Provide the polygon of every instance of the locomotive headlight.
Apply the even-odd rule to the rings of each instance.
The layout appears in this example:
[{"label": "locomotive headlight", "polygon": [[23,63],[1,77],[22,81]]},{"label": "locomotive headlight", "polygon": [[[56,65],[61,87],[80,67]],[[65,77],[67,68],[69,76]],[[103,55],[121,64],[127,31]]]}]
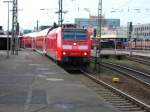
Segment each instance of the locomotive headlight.
[{"label": "locomotive headlight", "polygon": [[63,52],[63,55],[66,55],[66,52]]},{"label": "locomotive headlight", "polygon": [[74,43],[74,45],[77,45],[77,43]]},{"label": "locomotive headlight", "polygon": [[85,52],[82,54],[85,56],[88,54]]}]

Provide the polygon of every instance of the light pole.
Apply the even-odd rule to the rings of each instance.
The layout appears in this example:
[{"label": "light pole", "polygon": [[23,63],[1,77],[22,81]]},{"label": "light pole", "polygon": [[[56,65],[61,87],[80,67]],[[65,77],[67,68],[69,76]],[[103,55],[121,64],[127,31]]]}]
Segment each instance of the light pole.
[{"label": "light pole", "polygon": [[3,1],[4,3],[8,3],[8,20],[7,33],[7,58],[9,58],[9,3],[12,3],[14,1]]}]

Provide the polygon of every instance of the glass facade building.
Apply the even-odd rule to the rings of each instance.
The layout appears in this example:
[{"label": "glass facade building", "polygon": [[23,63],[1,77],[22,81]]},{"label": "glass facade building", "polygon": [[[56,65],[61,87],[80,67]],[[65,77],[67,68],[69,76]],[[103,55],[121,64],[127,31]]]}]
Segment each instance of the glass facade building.
[{"label": "glass facade building", "polygon": [[[90,27],[97,28],[98,24],[98,19],[94,19],[82,18],[75,18],[75,24],[76,24],[81,27],[85,27],[86,28],[90,26]],[[120,26],[120,19],[104,19],[106,18],[102,19],[102,27],[106,27],[115,28]]]}]

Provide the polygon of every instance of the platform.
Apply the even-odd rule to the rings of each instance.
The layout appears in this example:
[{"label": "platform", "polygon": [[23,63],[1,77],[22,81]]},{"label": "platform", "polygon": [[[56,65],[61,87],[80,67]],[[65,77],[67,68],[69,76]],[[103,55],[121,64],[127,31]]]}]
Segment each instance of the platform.
[{"label": "platform", "polygon": [[[101,56],[107,56],[105,55],[112,56],[121,56],[130,55],[130,54],[130,52],[133,52],[131,54],[134,55],[141,56],[150,57],[150,51],[148,50],[132,50],[130,51],[129,49],[120,49],[112,50],[114,49],[110,50],[106,50],[102,49],[101,52]],[[96,56],[95,51],[96,50],[91,50],[92,56]]]},{"label": "platform", "polygon": [[130,55],[131,54],[137,56],[135,55],[139,56],[150,57],[150,50],[131,50],[131,51],[127,49],[123,50],[118,50],[117,53],[125,54]]},{"label": "platform", "polygon": [[28,49],[29,50],[24,50],[20,51],[18,56],[14,55],[9,58],[11,59],[6,59],[1,52],[0,59],[0,112],[117,112],[111,105],[107,103],[93,91],[83,85],[78,79],[75,75],[71,75],[58,66],[52,61],[48,58],[35,52]]}]

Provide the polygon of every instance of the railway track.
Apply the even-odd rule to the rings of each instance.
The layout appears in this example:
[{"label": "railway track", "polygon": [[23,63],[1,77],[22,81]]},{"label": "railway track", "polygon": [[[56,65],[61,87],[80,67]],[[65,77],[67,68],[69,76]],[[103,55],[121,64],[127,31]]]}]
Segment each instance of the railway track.
[{"label": "railway track", "polygon": [[142,102],[132,97],[121,91],[117,89],[97,78],[93,75],[90,74],[83,70],[80,71],[87,77],[85,77],[83,78],[82,83],[88,87],[92,89],[101,97],[106,101],[113,105],[113,107],[117,108],[119,111],[124,112],[150,112],[150,106],[145,104]]},{"label": "railway track", "polygon": [[141,57],[137,57],[131,56],[133,57],[129,56],[126,56],[128,60],[134,61],[145,65],[150,66],[150,60],[148,59],[143,59],[141,58],[145,58],[143,57],[139,58]]},{"label": "railway track", "polygon": [[103,66],[116,71],[120,73],[128,76],[141,83],[148,87],[150,87],[150,74],[147,74],[133,69],[119,65],[108,62],[102,62],[102,66]]}]

